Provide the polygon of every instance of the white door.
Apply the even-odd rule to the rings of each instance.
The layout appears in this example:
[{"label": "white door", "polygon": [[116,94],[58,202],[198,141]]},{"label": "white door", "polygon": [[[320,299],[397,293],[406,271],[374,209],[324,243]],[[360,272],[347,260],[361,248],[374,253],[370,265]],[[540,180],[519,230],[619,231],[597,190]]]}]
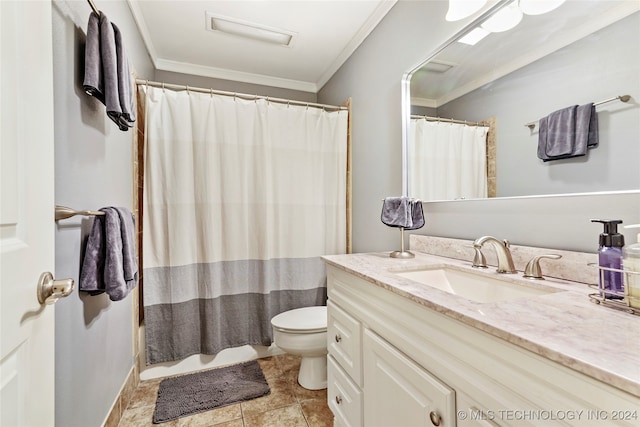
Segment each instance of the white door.
[{"label": "white door", "polygon": [[37,283],[42,272],[54,270],[54,210],[53,95],[51,1],[0,1],[0,244],[0,426],[12,427],[16,426],[41,427],[54,425],[54,309],[52,305],[40,305],[36,293]]}]

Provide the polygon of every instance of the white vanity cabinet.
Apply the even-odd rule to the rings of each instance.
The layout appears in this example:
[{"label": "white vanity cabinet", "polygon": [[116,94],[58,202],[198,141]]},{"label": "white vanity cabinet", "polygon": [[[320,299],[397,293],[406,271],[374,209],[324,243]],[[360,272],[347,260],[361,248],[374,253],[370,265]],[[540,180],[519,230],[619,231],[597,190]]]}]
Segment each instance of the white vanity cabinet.
[{"label": "white vanity cabinet", "polygon": [[329,407],[335,413],[335,426],[398,427],[425,426],[476,426],[603,425],[640,426],[640,398],[547,359],[413,301],[410,295],[400,295],[330,264],[327,268],[328,278],[328,393]]}]

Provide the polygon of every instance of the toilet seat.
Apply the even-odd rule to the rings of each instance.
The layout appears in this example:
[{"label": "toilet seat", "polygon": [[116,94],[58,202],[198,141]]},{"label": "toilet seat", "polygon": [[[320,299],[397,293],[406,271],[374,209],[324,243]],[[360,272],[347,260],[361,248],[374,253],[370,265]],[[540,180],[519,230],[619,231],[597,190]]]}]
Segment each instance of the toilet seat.
[{"label": "toilet seat", "polygon": [[271,319],[271,323],[274,328],[280,331],[298,334],[317,333],[327,331],[327,310],[326,306],[312,306],[286,311],[275,316]]}]

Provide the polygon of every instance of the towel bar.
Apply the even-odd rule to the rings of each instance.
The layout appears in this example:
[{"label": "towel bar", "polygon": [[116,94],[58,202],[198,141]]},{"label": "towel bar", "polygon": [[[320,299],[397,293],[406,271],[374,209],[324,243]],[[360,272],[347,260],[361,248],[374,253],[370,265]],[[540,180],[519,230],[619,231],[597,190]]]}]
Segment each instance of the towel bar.
[{"label": "towel bar", "polygon": [[92,216],[105,215],[105,213],[101,211],[95,211],[87,210],[77,211],[72,209],[68,207],[60,206],[55,206],[55,221],[70,218],[77,215],[88,216]]},{"label": "towel bar", "polygon": [[[631,99],[631,95],[620,95],[622,96],[617,96],[609,99],[597,102],[593,104],[595,106],[603,104],[614,101],[619,100],[626,103],[627,102]],[[539,121],[535,121],[527,123],[526,122],[525,126],[531,128],[529,129],[533,130],[538,122]]]}]

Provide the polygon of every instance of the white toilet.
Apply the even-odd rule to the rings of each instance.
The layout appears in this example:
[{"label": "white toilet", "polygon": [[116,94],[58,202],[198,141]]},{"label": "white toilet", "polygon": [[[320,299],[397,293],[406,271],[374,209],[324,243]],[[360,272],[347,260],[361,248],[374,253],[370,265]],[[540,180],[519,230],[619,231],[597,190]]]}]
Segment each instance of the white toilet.
[{"label": "white toilet", "polygon": [[327,388],[327,306],[314,306],[296,309],[280,313],[271,319],[274,343],[283,351],[290,354],[301,356],[301,363],[298,378],[299,384],[306,389],[318,390]]}]

